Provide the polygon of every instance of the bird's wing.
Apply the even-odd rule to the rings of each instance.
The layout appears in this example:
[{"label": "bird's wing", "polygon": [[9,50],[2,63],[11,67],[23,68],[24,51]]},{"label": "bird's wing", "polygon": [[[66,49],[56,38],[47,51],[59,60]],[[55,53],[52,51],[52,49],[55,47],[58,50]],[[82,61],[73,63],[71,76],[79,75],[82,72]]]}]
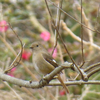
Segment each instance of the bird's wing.
[{"label": "bird's wing", "polygon": [[56,68],[57,66],[58,68],[58,65],[51,55],[49,54],[43,53],[42,55],[45,60]]}]

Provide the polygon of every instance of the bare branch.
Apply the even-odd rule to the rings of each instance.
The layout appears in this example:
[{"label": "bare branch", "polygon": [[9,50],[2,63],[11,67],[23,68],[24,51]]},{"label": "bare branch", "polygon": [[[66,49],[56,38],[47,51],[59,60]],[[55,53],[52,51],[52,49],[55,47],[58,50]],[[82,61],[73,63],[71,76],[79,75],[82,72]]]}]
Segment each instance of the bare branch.
[{"label": "bare branch", "polygon": [[[17,85],[21,87],[34,88],[34,89],[37,88],[41,88],[43,84],[41,85],[40,86],[39,82],[35,82],[31,81],[32,82],[28,81],[27,81],[20,79],[15,78],[8,75],[4,74],[0,72],[0,79],[1,79],[10,83]],[[76,85],[89,84],[93,84],[100,85],[100,81],[98,80],[94,80],[96,81],[92,80],[86,81],[80,80],[78,81],[71,81],[63,82],[67,85]],[[47,86],[61,86],[61,83],[59,82],[53,82],[55,81],[51,82],[48,84],[45,85]]]},{"label": "bare branch", "polygon": [[23,50],[23,46],[24,46],[20,38],[19,37],[13,29],[11,25],[10,26],[10,22],[9,25],[13,32],[19,40],[21,45],[21,50],[17,56],[8,69],[5,70],[4,73],[9,73],[7,72],[11,70],[11,69],[15,67],[20,63],[22,55]]},{"label": "bare branch", "polygon": [[10,76],[2,73],[0,71],[0,79],[3,79],[1,80],[6,81],[12,83],[21,87],[24,86],[22,87],[33,88],[40,88],[46,85],[52,80],[54,76],[61,72],[61,70],[65,69],[66,68],[71,68],[73,64],[71,63],[66,63],[66,66],[60,66],[56,68],[54,69],[56,70],[54,70],[49,74],[45,76],[42,80],[43,81],[37,82],[27,81],[21,80],[23,79],[18,79]]},{"label": "bare branch", "polygon": [[65,14],[80,24],[84,27],[94,32],[96,32],[100,34],[100,32],[96,30],[93,30],[88,27],[82,23],[80,22],[76,19],[67,13],[62,9],[60,8],[55,4],[51,1],[50,0],[46,0],[49,2],[53,5],[58,8]]},{"label": "bare branch", "polygon": [[[67,27],[66,23],[62,21],[62,23],[63,29],[64,29],[76,40],[80,42],[81,42],[81,38],[77,36]],[[86,45],[90,45],[99,50],[100,50],[100,46],[97,45],[88,41],[83,40],[83,43]]]}]

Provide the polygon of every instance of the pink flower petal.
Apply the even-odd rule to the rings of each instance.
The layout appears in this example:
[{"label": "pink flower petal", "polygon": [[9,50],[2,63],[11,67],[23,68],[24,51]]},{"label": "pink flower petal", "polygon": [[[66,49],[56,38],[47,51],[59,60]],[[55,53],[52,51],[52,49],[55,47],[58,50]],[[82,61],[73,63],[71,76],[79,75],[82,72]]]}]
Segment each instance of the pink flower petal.
[{"label": "pink flower petal", "polygon": [[[55,58],[57,57],[57,50],[56,47],[53,53],[52,57]],[[50,48],[51,49],[47,49],[49,50],[47,51],[51,53],[53,49],[54,48]]]},{"label": "pink flower petal", "polygon": [[25,60],[29,60],[29,59],[31,55],[31,53],[27,51],[24,51],[22,54],[22,58]]},{"label": "pink flower petal", "polygon": [[8,23],[4,20],[0,22],[0,32],[4,32],[7,31],[8,27],[7,24]]},{"label": "pink flower petal", "polygon": [[12,77],[14,77],[14,75],[15,74],[11,73],[6,74]]},{"label": "pink flower petal", "polygon": [[11,72],[13,72],[17,69],[16,68],[15,66],[12,70],[11,68]]},{"label": "pink flower petal", "polygon": [[43,32],[40,34],[41,40],[42,38],[45,42],[46,41],[50,40],[50,33],[48,32]]},{"label": "pink flower petal", "polygon": [[14,77],[14,73],[16,69],[16,67],[15,67],[12,69],[11,70],[7,75],[12,76],[10,77]]},{"label": "pink flower petal", "polygon": [[66,94],[66,91],[65,90],[61,90],[59,93],[61,97],[62,96]]}]

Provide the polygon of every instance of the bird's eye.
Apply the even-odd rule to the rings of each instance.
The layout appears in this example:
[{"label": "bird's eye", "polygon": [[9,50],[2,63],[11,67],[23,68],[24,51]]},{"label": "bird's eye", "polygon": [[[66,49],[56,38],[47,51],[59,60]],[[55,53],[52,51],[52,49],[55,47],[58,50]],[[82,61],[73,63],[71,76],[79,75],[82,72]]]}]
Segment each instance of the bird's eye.
[{"label": "bird's eye", "polygon": [[36,45],[37,48],[39,45]]}]

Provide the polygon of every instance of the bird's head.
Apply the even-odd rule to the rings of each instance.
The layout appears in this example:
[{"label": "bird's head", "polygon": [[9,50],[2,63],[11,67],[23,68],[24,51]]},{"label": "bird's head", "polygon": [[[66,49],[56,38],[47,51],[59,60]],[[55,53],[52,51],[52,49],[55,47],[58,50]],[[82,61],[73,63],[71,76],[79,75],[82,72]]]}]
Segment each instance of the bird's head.
[{"label": "bird's head", "polygon": [[38,50],[42,49],[42,47],[40,43],[36,42],[32,43],[32,45],[30,46],[30,50],[31,49],[33,50],[31,51]]},{"label": "bird's head", "polygon": [[35,42],[31,44],[30,49],[36,49],[40,48],[40,44],[37,42]]}]

